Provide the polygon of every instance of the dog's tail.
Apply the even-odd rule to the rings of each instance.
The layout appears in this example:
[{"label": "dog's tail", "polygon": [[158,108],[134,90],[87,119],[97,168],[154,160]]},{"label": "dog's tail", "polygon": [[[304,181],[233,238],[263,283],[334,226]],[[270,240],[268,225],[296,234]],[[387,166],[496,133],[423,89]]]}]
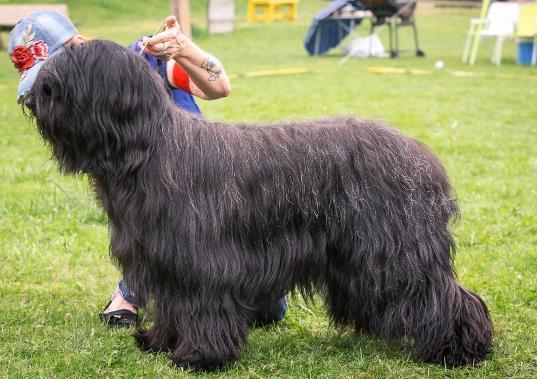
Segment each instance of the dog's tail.
[{"label": "dog's tail", "polygon": [[444,294],[440,294],[439,301],[432,309],[423,309],[430,315],[423,315],[422,320],[427,320],[431,325],[424,325],[416,331],[416,346],[419,359],[427,362],[443,364],[449,367],[477,363],[483,361],[491,351],[493,330],[487,307],[483,300],[477,295],[463,288],[453,280],[443,290]]},{"label": "dog's tail", "polygon": [[410,337],[414,340],[416,353],[419,360],[426,362],[440,364],[451,367],[469,364],[476,364],[486,359],[492,348],[493,327],[486,304],[479,296],[467,290],[461,286],[451,277],[445,277],[444,280],[433,282],[418,296],[403,297],[395,304],[387,308],[383,318],[384,329],[382,333],[388,339],[405,337]]}]

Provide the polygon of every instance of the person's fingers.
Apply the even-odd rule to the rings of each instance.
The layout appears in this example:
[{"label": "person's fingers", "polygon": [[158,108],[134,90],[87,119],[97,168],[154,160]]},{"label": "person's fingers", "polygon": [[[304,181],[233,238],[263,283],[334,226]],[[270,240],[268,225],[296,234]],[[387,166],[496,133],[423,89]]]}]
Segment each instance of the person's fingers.
[{"label": "person's fingers", "polygon": [[[174,47],[167,43],[158,43],[154,45],[148,45],[144,50],[145,53],[159,57],[159,58],[163,56],[162,52],[164,52],[168,55],[169,55],[174,51]],[[140,48],[143,48],[143,44],[142,47]]]},{"label": "person's fingers", "polygon": [[175,36],[175,32],[172,30],[169,30],[162,32],[153,36],[147,41],[149,44],[153,44],[160,43],[166,41],[172,40]]},{"label": "person's fingers", "polygon": [[147,48],[143,51],[152,55],[156,55],[161,53],[164,49],[158,49],[151,47],[145,47]]},{"label": "person's fingers", "polygon": [[165,21],[165,24],[167,28],[173,28],[175,25],[177,21],[176,17],[173,15],[169,16],[168,16]]},{"label": "person's fingers", "polygon": [[168,51],[164,51],[164,55],[163,52],[163,50],[157,50],[150,48],[146,48],[142,51],[145,53],[156,57],[160,60],[166,61],[170,59],[171,57],[170,53]]},{"label": "person's fingers", "polygon": [[148,45],[148,47],[150,50],[157,51],[161,51],[167,49],[168,46],[169,48],[169,43],[165,42],[161,42],[163,43],[157,43],[152,45]]},{"label": "person's fingers", "polygon": [[139,48],[145,52],[149,53],[162,51],[161,50],[157,50],[153,45],[148,45],[145,43],[140,41],[138,44]]}]

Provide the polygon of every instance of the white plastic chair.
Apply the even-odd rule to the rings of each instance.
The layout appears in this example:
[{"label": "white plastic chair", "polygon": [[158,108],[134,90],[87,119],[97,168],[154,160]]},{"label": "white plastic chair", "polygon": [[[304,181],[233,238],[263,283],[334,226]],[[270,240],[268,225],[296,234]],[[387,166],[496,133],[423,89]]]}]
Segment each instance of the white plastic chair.
[{"label": "white plastic chair", "polygon": [[519,4],[510,2],[495,2],[490,5],[485,19],[471,19],[462,59],[463,63],[467,63],[474,64],[477,56],[477,45],[470,57],[470,49],[472,45],[472,41],[476,38],[496,37],[496,42],[492,57],[492,62],[500,66],[503,43],[507,38],[513,38],[515,33],[517,23],[519,19]]}]

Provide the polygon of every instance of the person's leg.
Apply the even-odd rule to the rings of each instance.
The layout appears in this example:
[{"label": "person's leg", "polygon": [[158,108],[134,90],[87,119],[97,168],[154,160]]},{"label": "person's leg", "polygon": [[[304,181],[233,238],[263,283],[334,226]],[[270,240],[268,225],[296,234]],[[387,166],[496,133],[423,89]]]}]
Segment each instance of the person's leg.
[{"label": "person's leg", "polygon": [[123,280],[121,280],[118,284],[118,285],[117,289],[119,294],[123,301],[122,305],[125,305],[130,307],[136,309],[141,307],[137,302],[133,295],[130,292],[130,291],[127,286]]},{"label": "person's leg", "polygon": [[122,279],[113,294],[110,301],[100,315],[100,319],[111,327],[128,327],[136,324],[138,307],[134,298],[130,293],[126,285]]},{"label": "person's leg", "polygon": [[284,317],[288,307],[286,296],[284,295],[276,301],[266,305],[259,305],[254,313],[253,318],[251,322],[254,326],[262,326],[268,324],[275,323],[281,321]]}]

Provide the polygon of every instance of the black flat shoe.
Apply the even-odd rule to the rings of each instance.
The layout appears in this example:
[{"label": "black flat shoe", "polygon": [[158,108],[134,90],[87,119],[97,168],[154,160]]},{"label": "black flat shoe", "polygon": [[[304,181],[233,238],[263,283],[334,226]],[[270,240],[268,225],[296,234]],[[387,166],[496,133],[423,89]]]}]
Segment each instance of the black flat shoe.
[{"label": "black flat shoe", "polygon": [[128,310],[124,309],[105,313],[104,311],[107,309],[111,302],[111,300],[104,308],[104,310],[99,315],[101,322],[106,323],[109,327],[114,328],[126,328],[131,327],[136,325],[137,321],[137,314]]}]

